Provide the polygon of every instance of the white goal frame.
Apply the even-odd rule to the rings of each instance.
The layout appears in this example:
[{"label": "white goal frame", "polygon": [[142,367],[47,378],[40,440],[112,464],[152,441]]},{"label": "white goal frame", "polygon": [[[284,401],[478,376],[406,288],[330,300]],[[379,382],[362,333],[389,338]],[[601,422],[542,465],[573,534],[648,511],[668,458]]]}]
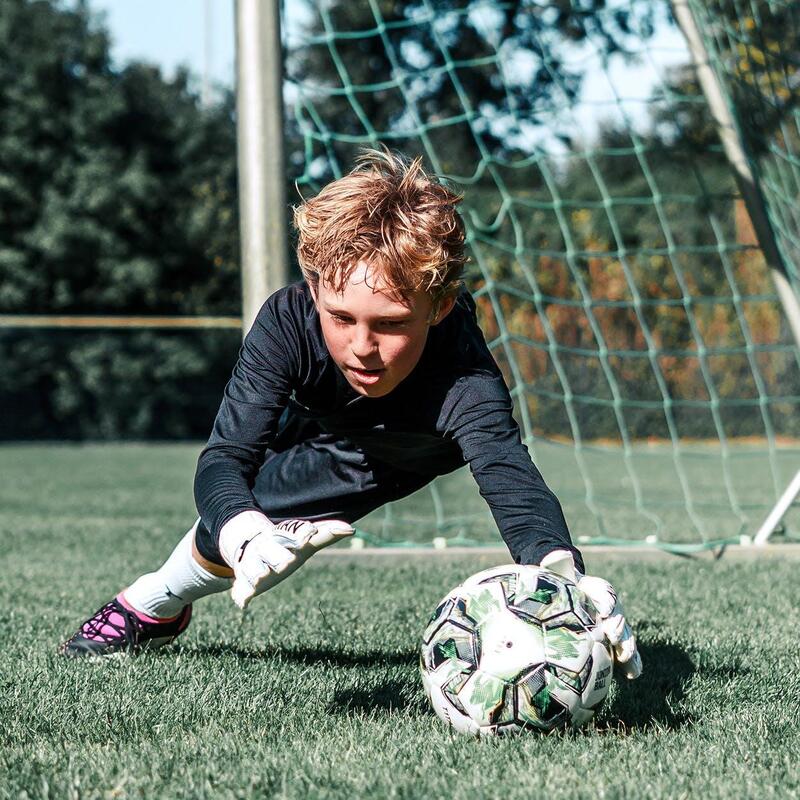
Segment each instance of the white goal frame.
[{"label": "white goal frame", "polygon": [[765,546],[773,533],[793,503],[800,491],[800,469],[794,477],[757,532],[752,543],[755,546]]}]

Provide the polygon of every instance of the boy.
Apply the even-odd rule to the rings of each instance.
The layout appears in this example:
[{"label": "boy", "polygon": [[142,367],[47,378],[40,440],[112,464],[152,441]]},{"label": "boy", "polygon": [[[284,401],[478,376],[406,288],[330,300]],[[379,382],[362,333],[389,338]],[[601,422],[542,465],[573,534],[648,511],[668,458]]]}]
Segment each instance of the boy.
[{"label": "boy", "polygon": [[66,655],[104,654],[170,642],[188,626],[193,600],[228,589],[240,607],[290,574],[317,550],[353,533],[351,523],[384,504],[408,495],[468,462],[515,562],[546,566],[576,579],[597,606],[623,673],[636,678],[641,668],[634,640],[611,587],[601,579],[584,577],[582,557],[572,545],[561,507],[530,459],[512,415],[511,398],[477,324],[474,302],[461,288],[460,276],[465,262],[463,224],[455,208],[460,198],[424,172],[419,159],[411,163],[389,152],[368,151],[349,175],[332,183],[295,210],[299,261],[306,281],[282,289],[267,300],[246,338],[195,475],[195,496],[200,517],[159,570],[141,577],[95,614],[61,648]]}]

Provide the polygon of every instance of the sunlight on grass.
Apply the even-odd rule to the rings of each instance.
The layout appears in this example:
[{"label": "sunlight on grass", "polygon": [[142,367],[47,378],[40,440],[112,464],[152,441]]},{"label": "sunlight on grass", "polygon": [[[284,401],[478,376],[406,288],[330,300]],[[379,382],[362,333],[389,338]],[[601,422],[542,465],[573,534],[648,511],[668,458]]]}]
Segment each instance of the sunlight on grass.
[{"label": "sunlight on grass", "polygon": [[480,741],[451,735],[426,706],[417,667],[417,640],[437,599],[467,575],[498,562],[492,555],[320,556],[241,615],[225,595],[198,602],[195,619],[180,644],[143,657],[74,662],[58,657],[56,647],[85,616],[140,573],[156,566],[191,522],[190,479],[195,452],[190,448],[85,448],[80,469],[66,469],[60,448],[0,448],[0,463],[9,478],[2,488],[5,567],[0,592],[1,687],[0,797],[172,798],[297,797],[564,797],[792,797],[800,791],[795,755],[800,747],[800,643],[795,632],[800,600],[794,588],[800,561],[793,557],[714,561],[587,554],[588,567],[619,586],[640,641],[646,674],[636,683],[616,684],[594,727],[581,734]]}]

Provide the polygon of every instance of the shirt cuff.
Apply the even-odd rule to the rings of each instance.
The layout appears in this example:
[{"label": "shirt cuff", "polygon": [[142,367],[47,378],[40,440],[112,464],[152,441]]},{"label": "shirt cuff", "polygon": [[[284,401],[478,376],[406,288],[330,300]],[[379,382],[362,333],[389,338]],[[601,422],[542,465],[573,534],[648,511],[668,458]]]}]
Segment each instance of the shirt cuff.
[{"label": "shirt cuff", "polygon": [[224,560],[229,566],[233,567],[235,555],[243,543],[259,533],[272,527],[271,521],[261,512],[253,510],[248,510],[239,513],[226,522],[221,528],[218,543],[219,550]]}]

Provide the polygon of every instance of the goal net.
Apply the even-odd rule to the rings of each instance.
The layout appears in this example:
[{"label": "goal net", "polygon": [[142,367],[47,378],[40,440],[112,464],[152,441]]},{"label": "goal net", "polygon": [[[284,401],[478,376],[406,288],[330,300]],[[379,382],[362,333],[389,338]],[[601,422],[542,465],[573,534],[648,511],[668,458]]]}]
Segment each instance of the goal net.
[{"label": "goal net", "polygon": [[[670,2],[643,0],[370,0],[364,3],[328,2],[287,4],[283,23],[286,57],[290,170],[306,196],[349,169],[358,148],[383,143],[424,160],[462,192],[471,261],[468,282],[480,310],[482,327],[514,397],[517,419],[533,458],[560,499],[577,542],[640,544],[687,551],[718,546],[752,534],[800,465],[800,359],[748,210],[742,200]],[[800,9],[793,2],[721,0],[689,4],[756,180],[773,234],[792,282],[800,259],[800,142],[797,105],[800,89]],[[461,471],[363,521],[362,537],[378,543],[497,543],[494,525],[467,472]]]}]

